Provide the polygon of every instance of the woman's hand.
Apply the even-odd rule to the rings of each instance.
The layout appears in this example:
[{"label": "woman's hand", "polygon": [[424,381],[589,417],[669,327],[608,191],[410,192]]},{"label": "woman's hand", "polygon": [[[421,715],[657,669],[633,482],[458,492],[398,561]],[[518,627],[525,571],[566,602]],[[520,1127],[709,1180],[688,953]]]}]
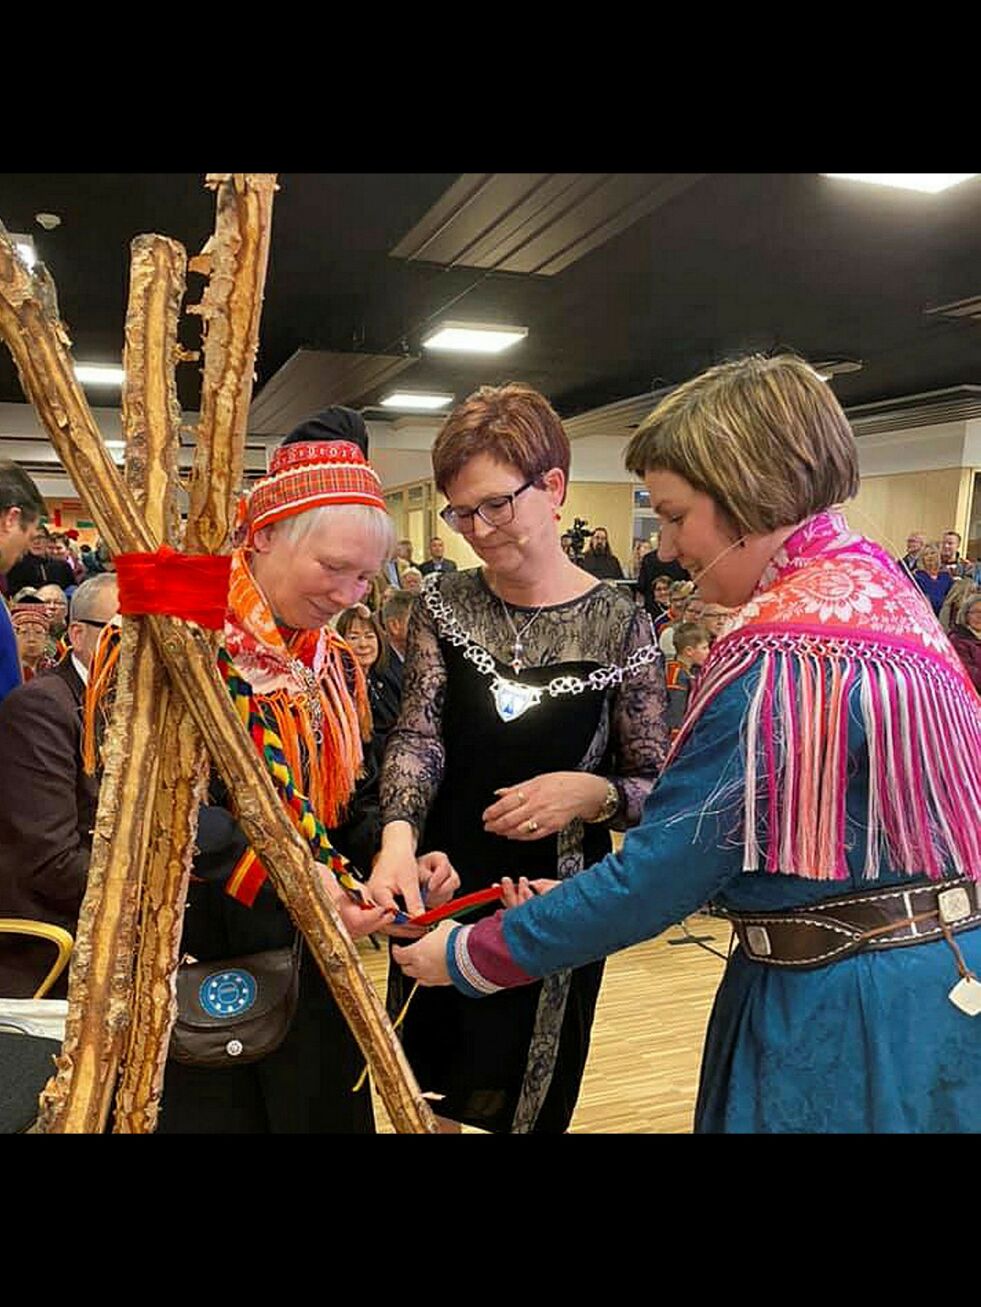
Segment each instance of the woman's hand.
[{"label": "woman's hand", "polygon": [[588,819],[600,811],[607,792],[607,780],[584,772],[554,772],[540,775],[522,783],[496,790],[498,800],[483,812],[484,830],[506,838],[525,841],[545,838],[563,829],[577,817]]},{"label": "woman's hand", "polygon": [[424,938],[413,945],[392,947],[392,956],[406,976],[427,987],[451,984],[446,962],[446,944],[448,935],[456,927],[454,922],[444,921],[431,930]]},{"label": "woman's hand", "polygon": [[502,901],[505,908],[512,908],[550,891],[562,882],[556,880],[541,878],[530,881],[525,877],[520,877],[517,884],[508,877],[502,877],[501,883],[502,895]]},{"label": "woman's hand", "polygon": [[325,889],[332,899],[344,925],[353,940],[383,930],[391,919],[392,913],[387,909],[372,905],[366,908],[355,902],[340,887],[332,872],[324,870],[321,873]]},{"label": "woman's hand", "polygon": [[383,831],[382,848],[374,864],[367,886],[368,893],[375,903],[394,912],[400,910],[395,900],[396,895],[402,896],[408,916],[419,915],[425,910],[420,891],[420,868],[415,855],[415,837],[411,827],[406,822],[397,822],[386,826]]},{"label": "woman's hand", "polygon": [[427,910],[439,907],[450,900],[460,887],[460,878],[445,854],[441,852],[431,852],[417,859],[418,882],[426,891],[425,901]]}]

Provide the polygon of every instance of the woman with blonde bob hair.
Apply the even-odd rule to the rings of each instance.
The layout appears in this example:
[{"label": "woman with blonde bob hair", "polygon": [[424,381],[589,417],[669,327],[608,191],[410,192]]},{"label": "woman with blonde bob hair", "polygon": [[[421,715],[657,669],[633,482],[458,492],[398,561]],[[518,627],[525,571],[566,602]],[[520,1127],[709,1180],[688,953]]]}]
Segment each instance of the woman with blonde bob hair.
[{"label": "woman with blonde bob hair", "polygon": [[440,926],[427,940],[395,952],[407,974],[426,984],[451,984],[474,999],[597,958],[656,935],[709,900],[731,919],[738,944],[726,968],[707,1033],[695,1123],[699,1131],[976,1131],[981,1129],[981,1045],[971,1015],[980,1009],[981,926],[981,715],[977,696],[923,595],[877,545],[851,532],[836,506],[859,486],[855,445],[846,419],[830,388],[799,358],[783,356],[726,362],[676,389],[641,425],[627,451],[627,467],[643,477],[663,525],[659,553],[689,568],[706,602],[739,610],[713,646],[660,782],[621,850],[543,896],[510,895],[511,909],[472,926]]}]

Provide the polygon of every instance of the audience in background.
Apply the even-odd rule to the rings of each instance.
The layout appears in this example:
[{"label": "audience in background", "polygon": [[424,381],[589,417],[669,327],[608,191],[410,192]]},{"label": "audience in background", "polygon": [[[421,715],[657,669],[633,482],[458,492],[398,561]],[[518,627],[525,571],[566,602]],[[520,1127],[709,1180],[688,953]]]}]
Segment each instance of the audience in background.
[{"label": "audience in background", "polygon": [[49,557],[48,549],[49,539],[47,529],[42,526],[32,541],[29,552],[9,571],[8,579],[12,594],[26,586],[38,587],[52,583],[57,585],[63,590],[75,585],[74,573],[64,557]]},{"label": "audience in background", "polygon": [[975,689],[981,694],[981,593],[975,592],[964,600],[960,607],[957,622],[951,627],[949,635],[951,643],[966,669]]},{"label": "audience in background", "polygon": [[441,537],[433,537],[430,542],[430,558],[422,564],[419,570],[423,576],[430,574],[457,570],[456,563],[445,557],[445,545]]},{"label": "audience in background", "polygon": [[691,581],[672,582],[669,593],[669,607],[667,613],[662,615],[654,624],[654,630],[662,653],[666,659],[675,656],[673,633],[674,627],[686,618],[689,601],[694,593],[695,587]]},{"label": "audience in background", "polygon": [[390,654],[388,669],[388,675],[395,683],[399,697],[401,697],[403,667],[406,655],[408,628],[415,597],[410,591],[398,590],[384,605],[382,611],[382,622],[388,642]]},{"label": "audience in background", "polygon": [[954,581],[944,601],[939,613],[939,619],[944,629],[948,631],[960,621],[959,611],[965,600],[979,588],[974,579],[973,574],[969,573]]},{"label": "audience in background", "polygon": [[10,614],[14,630],[21,669],[21,680],[26,683],[39,673],[45,671],[54,666],[55,661],[48,633],[48,617],[45,605],[34,595],[25,595],[23,600],[12,605]]},{"label": "audience in background", "polygon": [[560,545],[563,552],[570,558],[574,558],[572,535],[568,533],[563,533],[560,538]]},{"label": "audience in background", "polygon": [[706,603],[701,611],[700,624],[707,630],[710,646],[724,632],[728,621],[733,611],[718,604]]},{"label": "audience in background", "polygon": [[941,569],[941,549],[936,543],[927,543],[923,548],[919,556],[918,565],[913,579],[926,596],[935,614],[939,614],[947,595],[953,584],[953,578],[950,573]]},{"label": "audience in background", "polygon": [[50,639],[58,650],[58,657],[68,650],[64,640],[67,631],[69,604],[65,592],[53,583],[39,588],[36,597],[45,604],[48,618]]},{"label": "audience in background", "polygon": [[[0,572],[8,582],[10,571],[29,549],[46,510],[44,500],[31,478],[14,462],[0,459]],[[15,635],[5,602],[0,601],[0,701],[22,680],[20,662]],[[5,593],[9,595],[14,592],[8,584]]]},{"label": "audience in background", "polygon": [[662,573],[656,576],[652,583],[653,603],[647,606],[654,620],[655,626],[659,620],[667,614],[670,602],[670,588],[672,584],[671,578]]},{"label": "audience in background", "polygon": [[588,546],[579,565],[584,570],[598,579],[613,580],[623,579],[623,572],[620,562],[610,549],[608,531],[600,526],[593,529],[593,533]]},{"label": "audience in background", "polygon": [[423,576],[420,570],[413,566],[406,569],[402,575],[402,586],[405,590],[414,595],[418,595],[422,593],[423,583]]},{"label": "audience in background", "polygon": [[896,561],[912,580],[918,564],[920,552],[926,542],[926,535],[920,531],[911,531],[908,536],[906,544],[906,553]]},{"label": "audience in background", "polygon": [[665,563],[658,558],[656,544],[642,560],[637,582],[637,589],[643,595],[645,607],[652,617],[657,616],[654,610],[653,583],[656,576],[667,575],[671,581],[686,582],[690,580],[690,575],[675,558]]},{"label": "audience in background", "polygon": [[[118,603],[115,578],[107,576],[86,581],[73,596],[70,626],[72,655],[50,671],[15,689],[0,705],[0,863],[0,917],[40,920],[75,932],[88,871],[97,801],[96,781],[84,773],[81,754],[82,706],[88,670],[103,628],[115,618]],[[29,998],[51,963],[51,945],[39,940],[0,935],[0,995]],[[63,975],[51,995],[60,998],[67,992],[67,976]]]},{"label": "audience in background", "polygon": [[961,536],[956,530],[948,529],[942,536],[940,547],[940,560],[941,568],[949,573],[955,579],[959,579],[967,575],[973,575],[973,564],[968,560],[963,558],[960,553]]},{"label": "audience in background", "polygon": [[383,759],[385,742],[398,717],[400,702],[400,683],[387,674],[390,659],[388,642],[379,620],[363,603],[343,610],[336,622],[336,630],[347,641],[365,676],[371,705],[373,725],[373,740],[379,765]]},{"label": "audience in background", "polygon": [[698,623],[686,620],[679,623],[674,629],[674,656],[666,660],[665,668],[665,682],[667,691],[668,707],[667,722],[672,740],[680,729],[697,676],[709,653],[709,635],[706,629]]},{"label": "audience in background", "polygon": [[636,540],[633,545],[629,575],[631,580],[638,580],[643,559],[650,553],[653,547],[650,541],[646,540]]}]

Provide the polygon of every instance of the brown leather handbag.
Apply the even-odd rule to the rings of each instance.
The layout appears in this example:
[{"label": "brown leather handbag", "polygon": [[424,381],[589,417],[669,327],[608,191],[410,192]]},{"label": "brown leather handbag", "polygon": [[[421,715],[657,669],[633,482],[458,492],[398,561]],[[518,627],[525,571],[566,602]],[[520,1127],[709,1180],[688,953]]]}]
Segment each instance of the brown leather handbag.
[{"label": "brown leather handbag", "polygon": [[180,1064],[209,1068],[233,1067],[255,1062],[269,1055],[283,1043],[292,1022],[298,999],[301,939],[298,933],[292,946],[218,962],[194,962],[180,965],[177,975],[178,1016],[171,1035],[169,1057]]}]

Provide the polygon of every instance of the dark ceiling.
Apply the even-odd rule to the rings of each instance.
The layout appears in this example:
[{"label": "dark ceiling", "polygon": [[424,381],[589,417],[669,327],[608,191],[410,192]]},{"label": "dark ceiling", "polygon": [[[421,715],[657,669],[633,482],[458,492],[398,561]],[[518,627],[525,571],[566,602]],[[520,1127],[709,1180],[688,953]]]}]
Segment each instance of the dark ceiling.
[{"label": "dark ceiling", "polygon": [[[554,275],[507,272],[392,257],[391,252],[457,182],[457,174],[283,174],[275,203],[256,393],[298,349],[418,354],[421,329],[435,319],[500,320],[529,327],[528,340],[499,358],[425,356],[398,378],[408,388],[451,390],[459,399],[483,381],[525,380],[548,394],[564,417],[682,380],[715,361],[746,348],[794,347],[813,360],[847,357],[863,360],[863,371],[835,379],[835,390],[847,406],[981,380],[981,322],[926,314],[924,310],[981,294],[981,181],[975,178],[935,197],[830,179],[814,174],[708,174],[692,180]],[[131,238],[153,230],[176,238],[196,254],[213,228],[214,200],[198,174],[0,174],[0,219],[11,232],[30,232],[58,287],[60,307],[79,361],[120,360]],[[0,402],[23,400],[9,353],[0,350]],[[178,376],[182,407],[199,407],[197,366],[183,365]],[[33,219],[42,210],[61,215],[62,226],[45,233]],[[189,316],[181,329],[185,345],[197,344],[198,320]],[[366,393],[357,402],[370,407],[381,393]],[[198,298],[200,278],[191,277],[191,300]]]}]

